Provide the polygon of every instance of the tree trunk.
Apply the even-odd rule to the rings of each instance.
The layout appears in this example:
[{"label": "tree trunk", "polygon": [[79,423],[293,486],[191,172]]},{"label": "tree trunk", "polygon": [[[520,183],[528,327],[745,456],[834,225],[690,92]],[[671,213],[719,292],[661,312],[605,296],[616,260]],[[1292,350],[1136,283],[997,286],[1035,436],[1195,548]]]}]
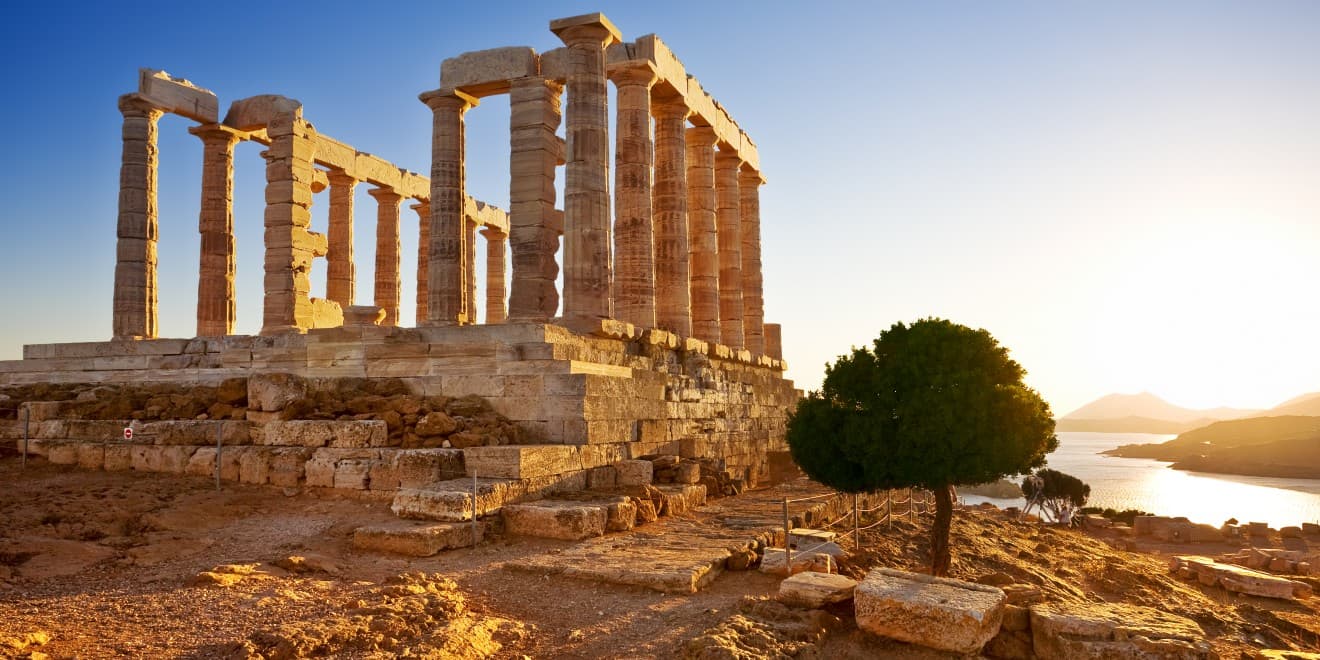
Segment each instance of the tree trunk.
[{"label": "tree trunk", "polygon": [[932,565],[931,574],[935,576],[946,576],[950,565],[949,537],[953,505],[953,485],[947,485],[933,489],[936,505],[935,515],[931,530]]}]

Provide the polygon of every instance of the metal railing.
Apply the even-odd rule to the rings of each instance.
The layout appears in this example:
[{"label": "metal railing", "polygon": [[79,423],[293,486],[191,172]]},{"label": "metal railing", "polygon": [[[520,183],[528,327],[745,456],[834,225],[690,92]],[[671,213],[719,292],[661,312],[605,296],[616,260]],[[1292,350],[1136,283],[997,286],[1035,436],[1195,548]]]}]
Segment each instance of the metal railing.
[{"label": "metal railing", "polygon": [[[884,502],[868,508],[860,506],[858,494],[850,494],[850,507],[833,520],[828,520],[823,524],[812,523],[812,529],[828,531],[851,520],[851,529],[846,529],[842,533],[836,532],[834,538],[796,552],[804,555],[815,551],[829,544],[851,538],[854,551],[860,546],[860,533],[884,524],[891,530],[895,516],[894,505],[906,505],[906,512],[897,515],[906,515],[911,523],[915,524],[919,516],[934,510],[934,496],[932,492],[914,489],[904,489],[900,491],[888,490],[883,492]],[[783,544],[787,574],[792,575],[792,558],[794,551],[791,541],[792,522],[789,505],[846,496],[842,492],[835,491],[818,495],[796,498],[783,497],[781,502],[784,528]],[[861,523],[864,513],[870,521],[864,527]],[[903,499],[895,499],[895,493],[903,493]],[[884,513],[878,516],[871,515],[883,509]]]}]

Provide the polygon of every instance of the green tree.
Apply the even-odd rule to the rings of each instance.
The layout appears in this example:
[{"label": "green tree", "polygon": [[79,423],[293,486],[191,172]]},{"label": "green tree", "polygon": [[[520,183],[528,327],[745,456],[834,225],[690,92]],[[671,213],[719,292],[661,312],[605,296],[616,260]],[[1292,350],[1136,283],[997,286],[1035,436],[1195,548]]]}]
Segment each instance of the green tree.
[{"label": "green tree", "polygon": [[827,367],[822,388],[803,399],[789,421],[787,437],[794,460],[812,479],[848,493],[917,486],[934,491],[937,509],[932,528],[932,575],[946,575],[950,562],[948,540],[955,484],[987,483],[1044,465],[1044,456],[1058,446],[1049,404],[1021,382],[1026,372],[988,332],[939,319],[924,319],[909,325],[897,323],[880,335],[871,348],[857,348]]},{"label": "green tree", "polygon": [[1048,511],[1056,521],[1061,520],[1063,509],[1070,506],[1074,509],[1079,509],[1086,504],[1091,490],[1090,486],[1074,476],[1051,469],[1040,469],[1032,476],[1024,480],[1022,486],[1023,494],[1028,502],[1038,504],[1044,511]]}]

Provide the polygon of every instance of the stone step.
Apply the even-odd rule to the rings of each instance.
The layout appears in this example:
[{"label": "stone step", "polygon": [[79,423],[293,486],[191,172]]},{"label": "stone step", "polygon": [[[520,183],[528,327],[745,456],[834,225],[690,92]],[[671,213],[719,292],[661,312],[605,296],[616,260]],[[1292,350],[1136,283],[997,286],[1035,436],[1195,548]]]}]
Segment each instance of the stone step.
[{"label": "stone step", "polygon": [[[401,488],[396,493],[391,506],[392,511],[401,518],[458,522],[472,520],[474,513],[472,492],[473,488],[473,479],[454,479],[438,482],[422,488]],[[528,494],[526,481],[506,479],[477,479],[475,515],[479,517],[496,514],[504,505],[520,501]]]},{"label": "stone step", "polygon": [[364,526],[355,530],[352,539],[353,547],[360,550],[420,557],[432,556],[443,550],[473,546],[481,542],[484,532],[484,523],[419,523],[407,521],[399,521],[380,525]]},{"label": "stone step", "polygon": [[594,500],[545,500],[504,506],[501,511],[505,530],[508,534],[566,540],[580,540],[603,535],[607,532],[630,531],[637,523],[637,508],[630,498],[623,496],[610,498]]},{"label": "stone step", "polygon": [[468,475],[484,478],[519,479],[539,479],[567,475],[585,470],[612,465],[625,458],[621,445],[591,445],[529,444],[473,447],[463,449],[464,463]]}]

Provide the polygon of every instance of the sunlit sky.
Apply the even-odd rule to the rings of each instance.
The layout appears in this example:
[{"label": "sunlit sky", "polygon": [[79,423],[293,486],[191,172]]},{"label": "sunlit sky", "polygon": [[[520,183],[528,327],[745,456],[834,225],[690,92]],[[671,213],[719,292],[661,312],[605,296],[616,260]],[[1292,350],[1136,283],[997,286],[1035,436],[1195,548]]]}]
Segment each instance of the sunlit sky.
[{"label": "sunlit sky", "polygon": [[[1062,414],[1106,393],[1150,390],[1180,405],[1266,407],[1320,387],[1320,303],[1320,2],[611,3],[596,2],[425,2],[406,8],[343,3],[159,3],[9,6],[0,27],[7,93],[0,114],[7,144],[0,168],[6,200],[0,262],[6,318],[0,325],[0,359],[18,358],[22,344],[109,338],[121,121],[115,98],[135,88],[138,66],[164,69],[218,93],[222,110],[237,98],[272,92],[300,99],[317,130],[415,171],[429,171],[430,112],[415,96],[437,86],[440,61],[465,51],[511,45],[547,50],[560,44],[546,28],[551,18],[604,10],[629,38],[656,32],[758,143],[768,184],[761,190],[767,319],[783,323],[788,374],[806,389],[818,387],[825,363],[897,321],[936,315],[992,331],[1030,371],[1029,380]],[[160,122],[160,318],[163,337],[195,335],[201,144],[179,117]],[[262,160],[250,143],[235,156],[240,332],[260,327]],[[491,97],[469,114],[469,193],[498,205],[508,203],[508,101]],[[375,203],[360,185],[357,200],[358,299],[370,302]],[[404,324],[411,323],[417,220],[404,209]],[[313,229],[325,227],[326,198],[318,195]],[[314,295],[324,292],[322,263],[314,272]]]}]

